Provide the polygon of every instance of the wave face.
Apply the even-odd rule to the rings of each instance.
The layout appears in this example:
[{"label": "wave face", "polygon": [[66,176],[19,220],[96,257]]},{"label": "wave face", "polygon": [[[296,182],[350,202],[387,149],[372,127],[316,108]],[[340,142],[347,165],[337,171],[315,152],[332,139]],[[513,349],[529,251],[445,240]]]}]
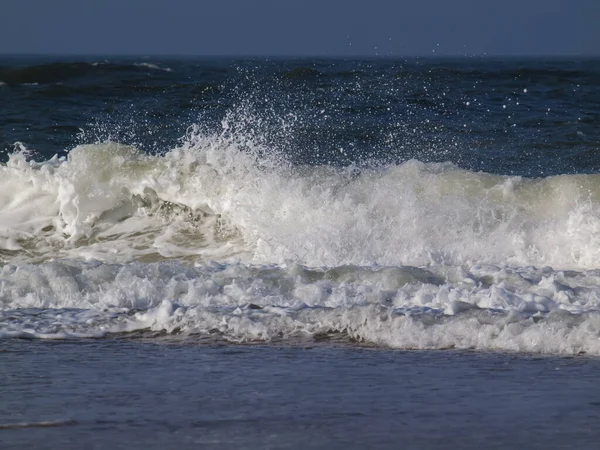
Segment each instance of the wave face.
[{"label": "wave face", "polygon": [[[51,96],[95,99],[94,109],[107,102],[92,86],[104,76],[115,93],[125,92],[135,108],[148,107],[148,95],[159,91],[179,102],[187,95],[200,95],[206,109],[198,123],[161,151],[148,151],[147,139],[166,140],[161,123],[170,123],[166,115],[133,117],[136,124],[114,130],[110,121],[77,131],[77,143],[58,154],[34,151],[29,144],[17,143],[0,166],[0,338],[66,339],[164,335],[213,341],[258,342],[338,342],[411,349],[466,348],[565,354],[600,354],[600,175],[572,166],[560,174],[552,159],[514,149],[504,155],[484,142],[496,136],[496,121],[487,132],[474,115],[463,142],[465,96],[433,96],[419,84],[427,74],[430,90],[461,73],[469,86],[491,73],[497,85],[510,74],[505,88],[512,93],[514,77],[541,79],[566,109],[568,100],[557,91],[576,78],[584,92],[597,72],[586,68],[492,67],[421,67],[416,63],[401,72],[395,66],[371,67],[369,61],[338,66],[270,63],[260,69],[274,79],[269,89],[254,86],[249,93],[228,91],[217,63],[210,74],[180,62],[134,61],[129,64],[75,63],[4,69],[6,95],[39,100],[50,93],[48,86],[20,86],[23,81],[52,84],[57,80],[39,77],[60,74],[63,85],[51,85]],[[557,124],[536,119],[530,109],[519,117],[514,96],[510,121],[543,128],[544,137],[562,157],[594,161],[593,130],[596,116],[593,108],[564,114],[580,113],[586,120]],[[196,94],[178,75],[204,74]],[[71,118],[53,122],[62,135],[78,128]],[[566,143],[552,136],[563,128],[578,133]],[[359,84],[374,73],[391,75],[379,84]],[[124,72],[132,73],[130,89],[118,80]],[[494,102],[495,91],[479,90],[486,102]],[[489,163],[489,170],[479,170],[472,158]],[[21,112],[31,121],[36,117],[28,105]],[[239,81],[249,77],[246,65],[242,67]],[[528,101],[521,85],[519,101]]]}]

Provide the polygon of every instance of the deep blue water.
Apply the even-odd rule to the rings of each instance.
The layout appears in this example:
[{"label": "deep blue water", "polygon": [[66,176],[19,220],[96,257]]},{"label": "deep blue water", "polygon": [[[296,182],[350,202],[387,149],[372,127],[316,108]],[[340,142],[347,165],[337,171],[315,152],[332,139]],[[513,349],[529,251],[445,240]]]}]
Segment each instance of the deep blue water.
[{"label": "deep blue water", "polygon": [[63,155],[78,144],[112,139],[119,142],[136,144],[149,152],[164,152],[174,147],[190,125],[197,124],[208,129],[217,129],[226,113],[243,111],[254,120],[243,125],[289,157],[294,164],[330,164],[337,165],[400,162],[413,158],[423,161],[451,161],[466,169],[496,173],[536,176],[564,173],[596,173],[600,165],[600,59],[512,59],[472,58],[448,59],[254,59],[111,57],[5,57],[0,58],[0,119],[0,149],[11,150],[15,141],[23,142],[43,160],[55,154]]}]

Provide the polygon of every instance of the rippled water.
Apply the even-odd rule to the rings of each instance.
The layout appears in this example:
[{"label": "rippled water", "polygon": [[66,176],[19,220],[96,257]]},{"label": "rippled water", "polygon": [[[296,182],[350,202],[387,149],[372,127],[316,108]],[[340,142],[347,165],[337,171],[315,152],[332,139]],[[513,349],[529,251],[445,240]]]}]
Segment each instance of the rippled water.
[{"label": "rippled water", "polygon": [[311,448],[410,448],[431,449],[462,448],[466,449],[563,448],[595,449],[600,435],[597,425],[600,418],[600,397],[596,388],[600,361],[588,358],[561,358],[470,352],[401,352],[319,344],[296,346],[246,346],[202,344],[194,340],[175,343],[156,338],[149,340],[102,340],[73,342],[23,341],[1,342],[0,433],[4,449],[31,448],[97,449],[112,448]]}]

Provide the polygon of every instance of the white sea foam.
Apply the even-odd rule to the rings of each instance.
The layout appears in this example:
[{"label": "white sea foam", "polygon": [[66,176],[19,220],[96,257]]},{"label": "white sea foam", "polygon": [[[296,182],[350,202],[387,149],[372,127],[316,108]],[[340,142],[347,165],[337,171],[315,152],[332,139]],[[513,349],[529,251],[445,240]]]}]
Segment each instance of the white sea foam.
[{"label": "white sea foam", "polygon": [[68,156],[39,163],[28,160],[23,152],[14,153],[0,169],[0,256],[4,263],[0,282],[0,335],[39,338],[64,338],[148,329],[173,333],[218,333],[227,339],[249,341],[342,332],[369,343],[405,348],[485,348],[571,354],[581,352],[600,354],[600,207],[600,178],[596,175],[564,175],[535,180],[470,172],[449,164],[427,164],[416,161],[376,168],[291,167],[273,151],[235,133],[225,123],[221,135],[192,132],[181,146],[160,156],[147,155],[134,148],[112,143],[78,146]]},{"label": "white sea foam", "polygon": [[172,72],[172,69],[168,68],[164,68],[152,63],[142,62],[144,63],[136,63],[134,64],[135,66],[142,67],[154,70],[158,70],[168,72]]},{"label": "white sea foam", "polygon": [[222,260],[232,257],[255,263],[280,263],[291,260],[311,266],[367,265],[490,264],[530,265],[579,270],[596,268],[600,259],[600,179],[598,175],[566,175],[537,179],[500,176],[466,171],[449,164],[427,164],[416,161],[374,169],[337,169],[325,167],[292,168],[258,155],[260,149],[248,150],[248,145],[223,136],[194,135],[181,147],[160,156],[149,156],[133,148],[113,143],[81,146],[73,149],[67,159],[54,159],[41,163],[29,162],[22,153],[12,154],[8,163],[0,167],[0,243],[5,262],[41,260],[62,257],[120,262],[141,258],[194,258]]},{"label": "white sea foam", "polygon": [[269,341],[275,339],[344,333],[350,337],[367,343],[403,348],[472,348],[572,354],[582,352],[600,355],[600,275],[597,271],[575,273],[529,268],[516,269],[494,266],[428,270],[411,267],[368,268],[348,266],[331,269],[311,269],[294,264],[288,266],[229,264],[214,263],[191,267],[174,262],[121,264],[49,262],[38,265],[5,266],[0,275],[0,337],[40,338],[99,337],[109,333],[149,330],[183,334],[216,333],[232,341]]}]

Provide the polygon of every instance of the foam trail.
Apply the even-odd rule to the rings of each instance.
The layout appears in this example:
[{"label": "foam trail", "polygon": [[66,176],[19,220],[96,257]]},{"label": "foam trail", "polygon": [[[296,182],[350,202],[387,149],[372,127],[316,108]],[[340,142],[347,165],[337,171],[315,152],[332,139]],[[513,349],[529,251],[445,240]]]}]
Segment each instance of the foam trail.
[{"label": "foam trail", "polygon": [[174,262],[119,264],[50,262],[37,265],[4,267],[0,276],[0,337],[57,339],[104,336],[108,334],[145,330],[187,335],[193,334],[214,335],[237,342],[271,341],[282,339],[308,339],[339,334],[367,343],[392,347],[426,349],[452,347],[571,354],[579,353],[600,354],[600,277],[597,272],[572,273],[529,268],[516,271],[509,268],[476,266],[462,272],[455,270],[450,273],[407,267],[370,268],[349,266],[332,269],[313,269],[298,265],[278,266],[223,265],[215,263],[191,267]]}]

